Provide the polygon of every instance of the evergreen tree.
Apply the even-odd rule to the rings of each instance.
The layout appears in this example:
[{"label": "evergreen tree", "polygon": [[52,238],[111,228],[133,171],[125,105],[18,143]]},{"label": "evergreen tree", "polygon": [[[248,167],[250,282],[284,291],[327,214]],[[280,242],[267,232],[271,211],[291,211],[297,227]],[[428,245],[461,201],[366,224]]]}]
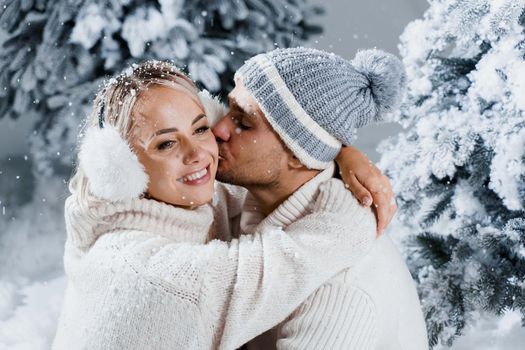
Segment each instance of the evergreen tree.
[{"label": "evergreen tree", "polygon": [[417,281],[427,323],[431,344],[447,347],[481,311],[500,314],[507,310],[519,310],[525,327],[525,5],[523,0],[433,0],[423,18],[409,24],[402,35],[400,48],[408,75],[408,97],[399,114],[395,117],[407,130],[397,138],[387,141],[380,147],[383,154],[381,165],[393,181],[394,190],[399,196],[399,221],[410,234],[405,241],[410,268]]},{"label": "evergreen tree", "polygon": [[0,54],[0,117],[17,118],[21,115],[29,116],[35,120],[35,134],[32,141],[32,153],[38,175],[69,175],[79,122],[91,105],[97,87],[105,77],[120,71],[134,62],[151,58],[171,61],[188,72],[192,78],[214,93],[227,91],[234,71],[249,57],[272,48],[298,45],[311,34],[320,30],[309,22],[321,9],[308,4],[308,0],[91,0],[1,0],[0,5],[0,26],[7,33]]}]

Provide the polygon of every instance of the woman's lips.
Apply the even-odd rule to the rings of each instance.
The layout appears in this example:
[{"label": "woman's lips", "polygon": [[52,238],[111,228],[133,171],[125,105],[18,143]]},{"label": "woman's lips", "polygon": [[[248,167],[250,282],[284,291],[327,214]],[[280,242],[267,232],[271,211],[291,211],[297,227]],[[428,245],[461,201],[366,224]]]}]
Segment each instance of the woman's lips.
[{"label": "woman's lips", "polygon": [[[203,175],[197,178],[188,179],[186,175],[182,178],[177,181],[179,181],[186,185],[188,185],[193,186],[206,184],[211,178],[210,165],[209,165],[201,170],[200,170],[191,174],[190,176],[197,174],[201,172],[204,173]],[[204,172],[205,169],[205,173]]]}]

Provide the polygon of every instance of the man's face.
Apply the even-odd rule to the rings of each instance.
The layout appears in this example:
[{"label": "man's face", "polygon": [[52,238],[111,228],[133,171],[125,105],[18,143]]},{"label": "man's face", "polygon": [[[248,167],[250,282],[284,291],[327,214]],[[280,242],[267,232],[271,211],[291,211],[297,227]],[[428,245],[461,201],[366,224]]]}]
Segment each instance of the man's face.
[{"label": "man's face", "polygon": [[262,187],[277,186],[282,171],[286,166],[289,152],[267,121],[254,98],[241,82],[236,82],[236,86],[228,96],[230,111],[214,126],[213,131],[219,144],[219,154],[220,158],[217,176],[217,180],[224,182],[247,187],[253,186]]}]

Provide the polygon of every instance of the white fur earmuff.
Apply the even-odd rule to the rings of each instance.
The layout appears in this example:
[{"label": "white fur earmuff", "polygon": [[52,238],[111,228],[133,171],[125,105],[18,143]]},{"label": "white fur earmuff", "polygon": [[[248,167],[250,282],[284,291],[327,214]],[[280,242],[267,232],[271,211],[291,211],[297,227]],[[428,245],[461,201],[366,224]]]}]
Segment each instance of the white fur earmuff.
[{"label": "white fur earmuff", "polygon": [[142,165],[128,144],[120,135],[113,125],[105,124],[103,128],[94,127],[88,128],[87,132],[81,143],[79,154],[79,167],[87,177],[89,182],[89,190],[96,196],[106,200],[115,201],[137,198],[146,191],[149,179]]},{"label": "white fur earmuff", "polygon": [[202,90],[198,92],[198,96],[204,108],[204,111],[209,121],[211,126],[214,126],[226,113],[226,106],[220,102],[219,98],[213,96],[206,90]]}]

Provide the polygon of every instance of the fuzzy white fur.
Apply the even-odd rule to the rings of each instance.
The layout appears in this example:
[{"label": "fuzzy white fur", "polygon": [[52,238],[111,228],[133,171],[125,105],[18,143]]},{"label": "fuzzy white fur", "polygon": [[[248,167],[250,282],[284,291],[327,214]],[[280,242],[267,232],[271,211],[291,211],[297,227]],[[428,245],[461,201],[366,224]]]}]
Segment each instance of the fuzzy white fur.
[{"label": "fuzzy white fur", "polygon": [[406,88],[406,75],[403,64],[398,58],[391,54],[377,49],[359,51],[352,62],[355,68],[368,78],[374,99],[378,108],[378,113],[373,120],[378,122],[383,120],[385,114],[390,113],[396,110],[402,102]]},{"label": "fuzzy white fur", "polygon": [[226,106],[219,101],[218,97],[214,97],[206,90],[201,90],[198,94],[200,100],[204,108],[205,113],[209,121],[212,126],[216,124],[226,113]]},{"label": "fuzzy white fur", "polygon": [[88,129],[80,147],[79,158],[79,166],[88,178],[90,191],[96,196],[111,201],[118,201],[132,198],[136,198],[146,191],[148,183],[148,177],[142,165],[139,161],[137,157],[132,151],[129,145],[112,125],[106,124],[103,128],[93,127]]}]

